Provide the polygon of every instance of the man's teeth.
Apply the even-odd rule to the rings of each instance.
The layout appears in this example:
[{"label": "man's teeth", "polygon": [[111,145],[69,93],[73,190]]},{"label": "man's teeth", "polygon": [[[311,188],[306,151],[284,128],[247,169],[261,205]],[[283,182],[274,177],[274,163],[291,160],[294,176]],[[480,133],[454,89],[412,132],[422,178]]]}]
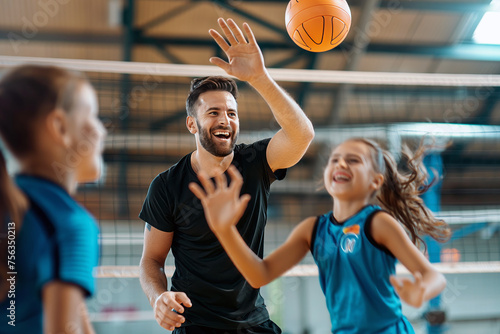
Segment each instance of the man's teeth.
[{"label": "man's teeth", "polygon": [[222,136],[229,137],[230,135],[231,134],[227,131],[217,131],[213,133],[215,134],[213,135],[218,136]]}]

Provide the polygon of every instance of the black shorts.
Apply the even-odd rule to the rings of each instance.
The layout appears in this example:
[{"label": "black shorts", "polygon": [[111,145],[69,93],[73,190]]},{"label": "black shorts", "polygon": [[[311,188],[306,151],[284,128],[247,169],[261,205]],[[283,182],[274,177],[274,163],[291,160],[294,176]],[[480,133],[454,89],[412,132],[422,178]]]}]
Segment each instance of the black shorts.
[{"label": "black shorts", "polygon": [[172,333],[175,334],[281,334],[282,332],[280,328],[276,324],[270,320],[268,320],[256,326],[249,328],[244,328],[231,330],[217,329],[207,327],[197,326],[189,326],[175,329]]}]

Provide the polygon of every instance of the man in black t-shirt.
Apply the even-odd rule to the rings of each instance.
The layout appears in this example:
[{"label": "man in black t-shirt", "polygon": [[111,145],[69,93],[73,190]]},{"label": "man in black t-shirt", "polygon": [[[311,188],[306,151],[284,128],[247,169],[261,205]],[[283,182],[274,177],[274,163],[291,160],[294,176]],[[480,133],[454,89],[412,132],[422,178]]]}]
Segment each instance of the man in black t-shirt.
[{"label": "man in black t-shirt", "polygon": [[[245,182],[241,193],[251,194],[251,201],[236,227],[252,250],[262,257],[267,204],[271,182],[284,178],[287,168],[298,162],[307,149],[314,136],[312,124],[300,108],[270,77],[264,65],[262,54],[248,25],[243,24],[248,40],[233,20],[219,19],[219,23],[229,42],[213,29],[210,34],[228,57],[229,63],[217,58],[210,58],[211,62],[237,78],[248,82],[267,102],[281,128],[272,138],[259,141],[249,145],[241,144],[235,145],[239,129],[237,105],[237,87],[233,80],[222,77],[209,77],[193,80],[186,104],[188,116],[186,122],[188,130],[195,136],[196,150],[182,158],[178,163],[156,177],[151,184],[140,215],[146,223],[143,255],[141,261],[140,282],[154,309],[155,318],[161,326],[178,334],[249,334],[282,333],[270,319],[259,290],[252,288],[239,273],[208,226],[201,203],[188,188],[189,182],[199,182],[196,174],[202,171],[211,177],[224,173],[232,163],[238,168]],[[172,286],[169,292],[163,268],[165,260],[171,248],[174,256],[176,269],[172,278]]]}]

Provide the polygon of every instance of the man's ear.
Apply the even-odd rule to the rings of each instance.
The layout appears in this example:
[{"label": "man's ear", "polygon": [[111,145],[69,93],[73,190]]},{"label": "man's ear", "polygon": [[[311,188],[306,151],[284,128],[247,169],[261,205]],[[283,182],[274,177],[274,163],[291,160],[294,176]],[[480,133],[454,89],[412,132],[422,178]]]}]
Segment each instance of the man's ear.
[{"label": "man's ear", "polygon": [[68,125],[68,117],[67,113],[60,109],[56,109],[48,114],[46,118],[45,123],[48,135],[57,143],[59,143],[68,148],[71,144],[71,138],[69,129]]},{"label": "man's ear", "polygon": [[196,134],[198,131],[198,130],[195,118],[192,116],[187,116],[186,121],[186,126],[190,133],[192,134]]}]

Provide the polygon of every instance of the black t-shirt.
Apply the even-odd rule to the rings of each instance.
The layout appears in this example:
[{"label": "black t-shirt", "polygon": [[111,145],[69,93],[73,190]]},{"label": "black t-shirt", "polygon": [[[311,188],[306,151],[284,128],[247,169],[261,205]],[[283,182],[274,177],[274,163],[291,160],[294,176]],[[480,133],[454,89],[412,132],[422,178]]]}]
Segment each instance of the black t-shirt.
[{"label": "black t-shirt", "polygon": [[[172,290],[185,292],[192,302],[192,308],[185,308],[186,325],[196,325],[222,329],[238,329],[245,325],[258,325],[270,318],[258,289],[253,289],[240,274],[209,227],[201,203],[187,187],[190,182],[200,183],[191,165],[191,154],[188,154],[168,170],[158,175],[151,184],[139,217],[154,227],[162,231],[174,233],[171,250],[174,256],[176,269],[172,278]],[[243,176],[244,181],[241,194],[251,194],[251,200],[237,227],[243,238],[252,250],[261,257],[263,256],[264,232],[267,215],[267,205],[271,182],[285,178],[286,170],[279,170],[273,173],[267,162],[266,151],[270,138],[249,145],[241,144],[235,146],[233,162]]]}]

